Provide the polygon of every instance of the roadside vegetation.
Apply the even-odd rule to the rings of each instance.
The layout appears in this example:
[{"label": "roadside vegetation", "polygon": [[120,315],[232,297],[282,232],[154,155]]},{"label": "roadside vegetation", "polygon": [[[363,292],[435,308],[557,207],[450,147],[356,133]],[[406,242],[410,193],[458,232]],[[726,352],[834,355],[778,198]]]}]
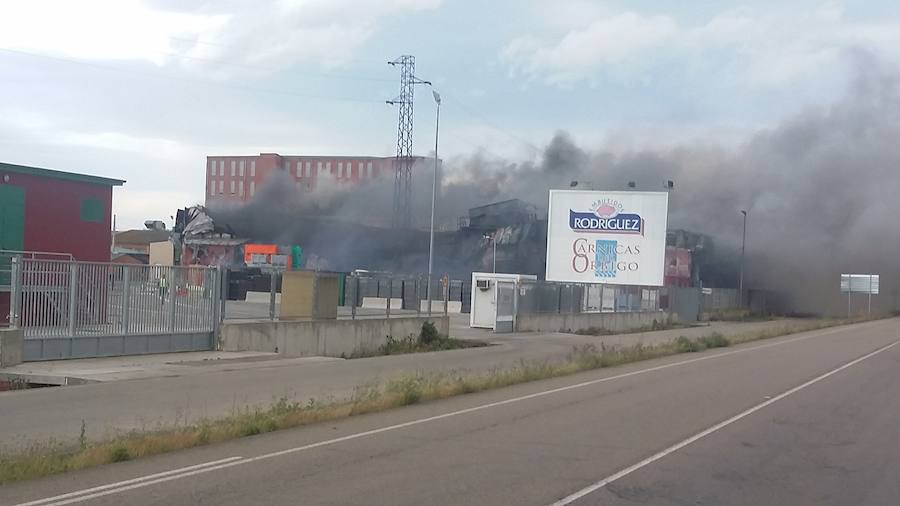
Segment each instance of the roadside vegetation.
[{"label": "roadside vegetation", "polygon": [[668,320],[662,321],[655,321],[651,324],[638,327],[622,331],[615,331],[600,327],[590,327],[586,329],[577,330],[571,333],[578,335],[598,336],[613,335],[618,335],[651,332],[656,331],[689,328],[693,325]]},{"label": "roadside vegetation", "polygon": [[[259,434],[380,411],[465,394],[480,392],[527,382],[558,377],[645,360],[724,347],[746,342],[863,321],[859,318],[850,320],[817,320],[791,324],[736,336],[727,337],[717,332],[694,338],[682,336],[665,343],[649,346],[640,344],[626,347],[588,344],[573,348],[567,358],[561,361],[521,361],[511,367],[482,372],[457,371],[453,372],[408,374],[382,382],[357,387],[350,399],[312,399],[303,404],[283,396],[266,407],[240,409],[223,418],[181,422],[170,426],[124,433],[105,441],[89,442],[85,437],[85,426],[82,422],[79,439],[75,444],[51,441],[36,443],[24,450],[0,452],[0,484],[81,469],[189,448],[207,445]],[[440,342],[440,337],[432,336],[431,343]]]},{"label": "roadside vegetation", "polygon": [[429,352],[488,346],[484,341],[462,340],[449,337],[440,333],[432,322],[425,322],[419,334],[407,336],[406,338],[396,339],[388,335],[384,344],[373,350],[360,350],[344,358],[352,359],[379,356]]}]

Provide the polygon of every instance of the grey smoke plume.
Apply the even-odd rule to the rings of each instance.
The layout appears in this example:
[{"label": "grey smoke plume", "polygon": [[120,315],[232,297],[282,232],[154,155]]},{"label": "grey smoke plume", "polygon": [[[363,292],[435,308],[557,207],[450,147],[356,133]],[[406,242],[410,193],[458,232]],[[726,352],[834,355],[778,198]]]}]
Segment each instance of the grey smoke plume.
[{"label": "grey smoke plume", "polygon": [[[747,274],[749,286],[788,292],[795,310],[837,313],[846,310],[846,300],[838,294],[839,273],[880,273],[883,293],[874,299],[875,308],[894,309],[900,286],[900,227],[894,222],[900,211],[900,89],[897,75],[862,55],[858,61],[858,75],[843,98],[828,108],[806,110],[775,127],[759,132],[737,149],[686,146],[667,151],[639,151],[621,154],[580,149],[564,134],[558,134],[548,146],[540,163],[515,165],[502,162],[487,162],[477,155],[459,162],[462,173],[444,188],[445,200],[455,203],[498,200],[517,197],[545,206],[547,188],[563,188],[572,180],[588,181],[597,189],[621,189],[634,180],[638,189],[659,190],[666,179],[676,182],[670,203],[670,228],[683,228],[711,235],[735,252],[740,248],[741,209],[749,210]],[[864,296],[858,296],[857,308],[865,304]]]},{"label": "grey smoke plume", "polygon": [[[900,226],[894,223],[900,212],[900,91],[897,75],[864,56],[858,57],[858,74],[843,98],[828,108],[811,108],[757,134],[735,150],[709,144],[684,146],[673,149],[617,152],[581,148],[561,131],[551,140],[538,161],[517,163],[480,154],[447,160],[439,198],[437,223],[450,226],[471,207],[516,197],[545,209],[549,188],[567,188],[573,179],[600,189],[624,189],[628,181],[634,181],[638,189],[661,190],[665,180],[674,180],[675,188],[671,195],[669,226],[709,234],[733,256],[740,246],[741,209],[749,210],[747,282],[750,287],[785,291],[796,310],[837,313],[847,308],[837,289],[840,272],[877,273],[882,276],[882,295],[875,298],[875,308],[894,309],[900,290]],[[356,223],[390,222],[393,194],[393,178],[389,177],[358,187],[337,186],[310,194],[297,194],[287,176],[264,189],[246,210],[226,217],[265,232],[266,237],[324,241],[322,220],[306,220],[316,216],[329,216]],[[413,222],[422,227],[428,222],[431,175],[429,163],[417,170]],[[421,241],[424,237],[413,234],[399,238],[384,232],[379,239],[390,242]],[[371,254],[398,255],[403,245],[398,249],[378,245]]]}]

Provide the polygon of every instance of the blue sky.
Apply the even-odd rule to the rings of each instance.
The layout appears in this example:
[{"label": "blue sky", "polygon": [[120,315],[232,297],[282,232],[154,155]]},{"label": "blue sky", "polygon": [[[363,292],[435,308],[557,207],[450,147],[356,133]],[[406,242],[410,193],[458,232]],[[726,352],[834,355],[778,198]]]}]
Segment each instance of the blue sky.
[{"label": "blue sky", "polygon": [[[221,1],[133,0],[0,2],[0,157],[4,161],[125,178],[129,183],[114,196],[120,225],[137,226],[147,218],[166,218],[178,207],[203,200],[204,157],[208,154],[251,154],[269,150],[294,154],[394,154],[397,111],[383,102],[397,94],[398,72],[384,62],[402,54],[416,55],[418,76],[433,81],[444,97],[440,154],[450,160],[477,152],[518,160],[534,159],[556,130],[568,131],[585,149],[608,149],[615,152],[698,143],[731,146],[805,108],[829,106],[854,75],[854,52],[870,52],[891,67],[900,63],[900,9],[893,0],[708,2],[614,1],[310,0]],[[415,108],[415,149],[425,155],[433,149],[434,105],[427,90],[419,88]]]}]

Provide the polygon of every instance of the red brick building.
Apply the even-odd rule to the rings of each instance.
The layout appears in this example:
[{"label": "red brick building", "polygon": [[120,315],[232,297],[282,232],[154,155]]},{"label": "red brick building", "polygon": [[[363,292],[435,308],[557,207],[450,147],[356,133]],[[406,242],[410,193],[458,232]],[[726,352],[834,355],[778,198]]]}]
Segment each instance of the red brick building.
[{"label": "red brick building", "polygon": [[[274,153],[263,153],[252,156],[208,156],[205,170],[206,176],[206,204],[240,204],[249,202],[273,174],[281,172],[291,177],[299,191],[308,192],[315,191],[318,184],[326,178],[338,184],[354,184],[386,174],[393,174],[394,157],[340,156],[316,156],[282,155]],[[417,156],[414,163],[418,163],[424,159]]]}]

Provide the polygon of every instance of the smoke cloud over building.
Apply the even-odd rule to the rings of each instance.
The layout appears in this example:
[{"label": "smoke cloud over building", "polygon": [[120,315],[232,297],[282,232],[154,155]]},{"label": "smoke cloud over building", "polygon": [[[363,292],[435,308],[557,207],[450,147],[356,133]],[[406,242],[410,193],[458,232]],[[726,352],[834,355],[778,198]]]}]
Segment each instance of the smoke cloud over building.
[{"label": "smoke cloud over building", "polygon": [[[893,256],[900,248],[900,228],[893,221],[900,213],[900,95],[897,74],[860,55],[857,76],[843,97],[828,108],[806,110],[757,133],[736,148],[717,147],[713,144],[687,145],[671,149],[619,152],[576,145],[564,131],[555,135],[537,161],[520,163],[479,154],[446,160],[440,186],[437,222],[443,225],[454,224],[469,208],[515,197],[545,209],[549,188],[567,188],[573,180],[598,189],[624,189],[631,180],[639,190],[662,190],[665,180],[675,181],[670,200],[669,227],[686,229],[710,235],[733,259],[740,246],[742,210],[749,210],[747,272],[748,287],[786,291],[795,310],[836,313],[847,304],[837,291],[840,272],[882,274],[882,293],[874,302],[883,309],[893,308],[900,284],[900,263]],[[252,229],[265,238],[291,243],[311,243],[328,230],[330,219],[366,224],[375,216],[391,217],[394,178],[388,177],[350,188],[334,186],[312,194],[297,193],[288,182],[275,180],[260,191],[255,201],[241,210],[219,211],[216,219],[241,230]],[[416,173],[413,205],[415,225],[425,226],[429,215],[431,176],[429,163]],[[403,254],[400,248],[372,248],[372,253]],[[422,237],[412,234],[398,239],[417,242]],[[369,247],[362,241],[354,241],[355,247]]]}]

